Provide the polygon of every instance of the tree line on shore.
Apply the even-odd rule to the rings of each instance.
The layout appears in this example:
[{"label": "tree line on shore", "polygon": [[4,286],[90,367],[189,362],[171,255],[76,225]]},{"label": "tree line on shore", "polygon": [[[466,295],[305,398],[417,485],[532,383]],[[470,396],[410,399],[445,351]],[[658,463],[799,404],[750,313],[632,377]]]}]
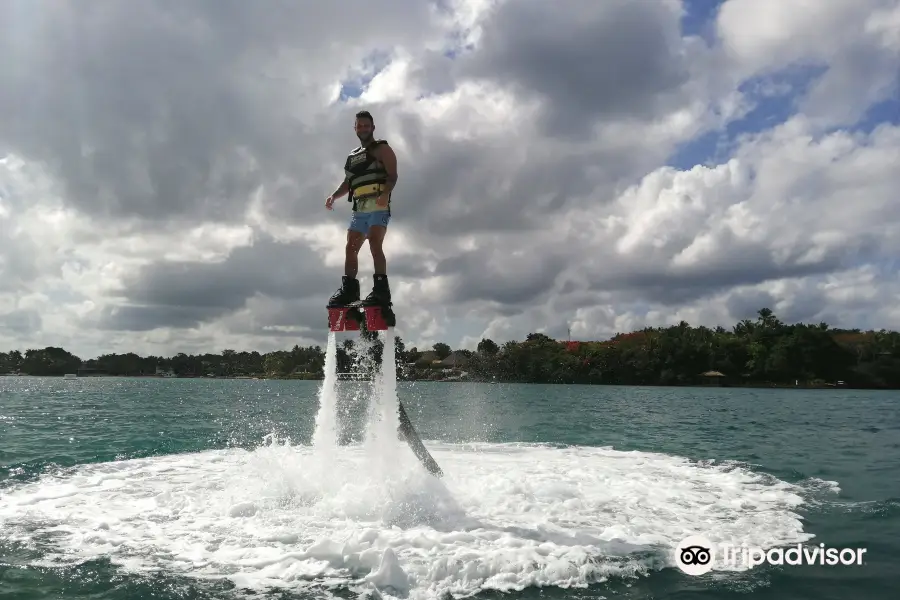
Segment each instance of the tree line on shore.
[{"label": "tree line on shore", "polygon": [[[446,343],[435,343],[431,349],[406,348],[402,338],[395,336],[395,358],[400,379],[436,379],[449,372],[468,380],[512,382],[642,385],[697,385],[715,378],[725,385],[842,385],[865,388],[900,388],[900,333],[893,331],[866,331],[830,328],[827,324],[784,324],[769,309],[763,308],[755,320],[744,319],[728,330],[722,327],[693,327],[684,321],[671,327],[647,328],[601,341],[577,342],[556,340],[536,332],[519,341],[509,341],[501,345],[483,338],[475,351],[453,350]],[[68,373],[132,376],[263,377],[321,379],[326,355],[322,346],[296,347],[267,353],[225,350],[218,354],[159,356],[140,356],[134,353],[106,354],[86,361],[59,347],[0,353],[0,373],[58,376]],[[361,333],[359,337],[344,339],[337,349],[337,367],[340,372],[360,371],[382,359],[383,343],[376,334]]]}]

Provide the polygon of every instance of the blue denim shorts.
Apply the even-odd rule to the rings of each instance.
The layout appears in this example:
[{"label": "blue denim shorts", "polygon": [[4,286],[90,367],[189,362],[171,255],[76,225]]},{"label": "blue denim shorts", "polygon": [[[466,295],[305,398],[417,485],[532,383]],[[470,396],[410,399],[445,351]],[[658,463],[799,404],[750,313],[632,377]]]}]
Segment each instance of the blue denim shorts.
[{"label": "blue denim shorts", "polygon": [[380,226],[387,227],[390,221],[391,216],[389,210],[381,210],[370,212],[354,212],[349,225],[349,230],[358,232],[364,235],[368,235],[370,227],[375,226]]}]

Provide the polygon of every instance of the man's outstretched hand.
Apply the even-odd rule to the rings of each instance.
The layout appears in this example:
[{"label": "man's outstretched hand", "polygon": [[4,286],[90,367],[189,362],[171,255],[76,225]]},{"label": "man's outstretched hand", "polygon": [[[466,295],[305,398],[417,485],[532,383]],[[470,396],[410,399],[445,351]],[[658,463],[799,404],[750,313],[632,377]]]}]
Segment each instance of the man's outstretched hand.
[{"label": "man's outstretched hand", "polygon": [[327,197],[325,202],[325,206],[327,210],[333,210],[333,206],[335,199],[333,195]]}]

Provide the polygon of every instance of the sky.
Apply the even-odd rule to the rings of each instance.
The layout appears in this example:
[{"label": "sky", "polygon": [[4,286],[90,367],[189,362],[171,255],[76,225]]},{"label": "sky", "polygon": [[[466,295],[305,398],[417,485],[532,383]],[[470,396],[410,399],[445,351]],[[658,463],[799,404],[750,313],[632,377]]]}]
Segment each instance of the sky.
[{"label": "sky", "polygon": [[[326,299],[340,286],[350,205],[341,199],[327,212],[324,199],[342,182],[344,157],[359,143],[352,130],[355,111],[367,109],[398,157],[398,176],[385,250],[399,334],[408,347],[426,348],[437,342],[473,349],[484,336],[500,343],[538,331],[559,339],[597,340],[641,328],[679,323],[728,327],[768,306],[784,321],[826,322],[835,327],[900,329],[900,201],[900,0],[682,0],[435,0],[333,0],[327,3],[223,0],[63,3],[38,0],[0,2],[0,303],[0,350],[62,346],[85,359],[114,351],[158,355],[245,350],[267,351],[327,342]],[[372,257],[364,245],[358,265],[363,296],[372,288]]]}]

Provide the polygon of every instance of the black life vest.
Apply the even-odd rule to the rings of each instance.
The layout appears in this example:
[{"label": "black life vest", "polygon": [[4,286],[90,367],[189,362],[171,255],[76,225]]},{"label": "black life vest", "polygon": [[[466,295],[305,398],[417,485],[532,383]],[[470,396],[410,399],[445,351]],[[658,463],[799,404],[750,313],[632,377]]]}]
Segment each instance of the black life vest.
[{"label": "black life vest", "polygon": [[[384,189],[388,179],[388,173],[382,164],[371,154],[370,150],[381,144],[387,144],[386,140],[375,140],[366,147],[360,146],[353,150],[348,156],[345,163],[345,173],[347,177],[349,186],[348,201],[352,201],[354,211],[358,210],[358,202],[364,202],[370,200],[374,202]],[[390,210],[390,198],[387,209]]]}]

